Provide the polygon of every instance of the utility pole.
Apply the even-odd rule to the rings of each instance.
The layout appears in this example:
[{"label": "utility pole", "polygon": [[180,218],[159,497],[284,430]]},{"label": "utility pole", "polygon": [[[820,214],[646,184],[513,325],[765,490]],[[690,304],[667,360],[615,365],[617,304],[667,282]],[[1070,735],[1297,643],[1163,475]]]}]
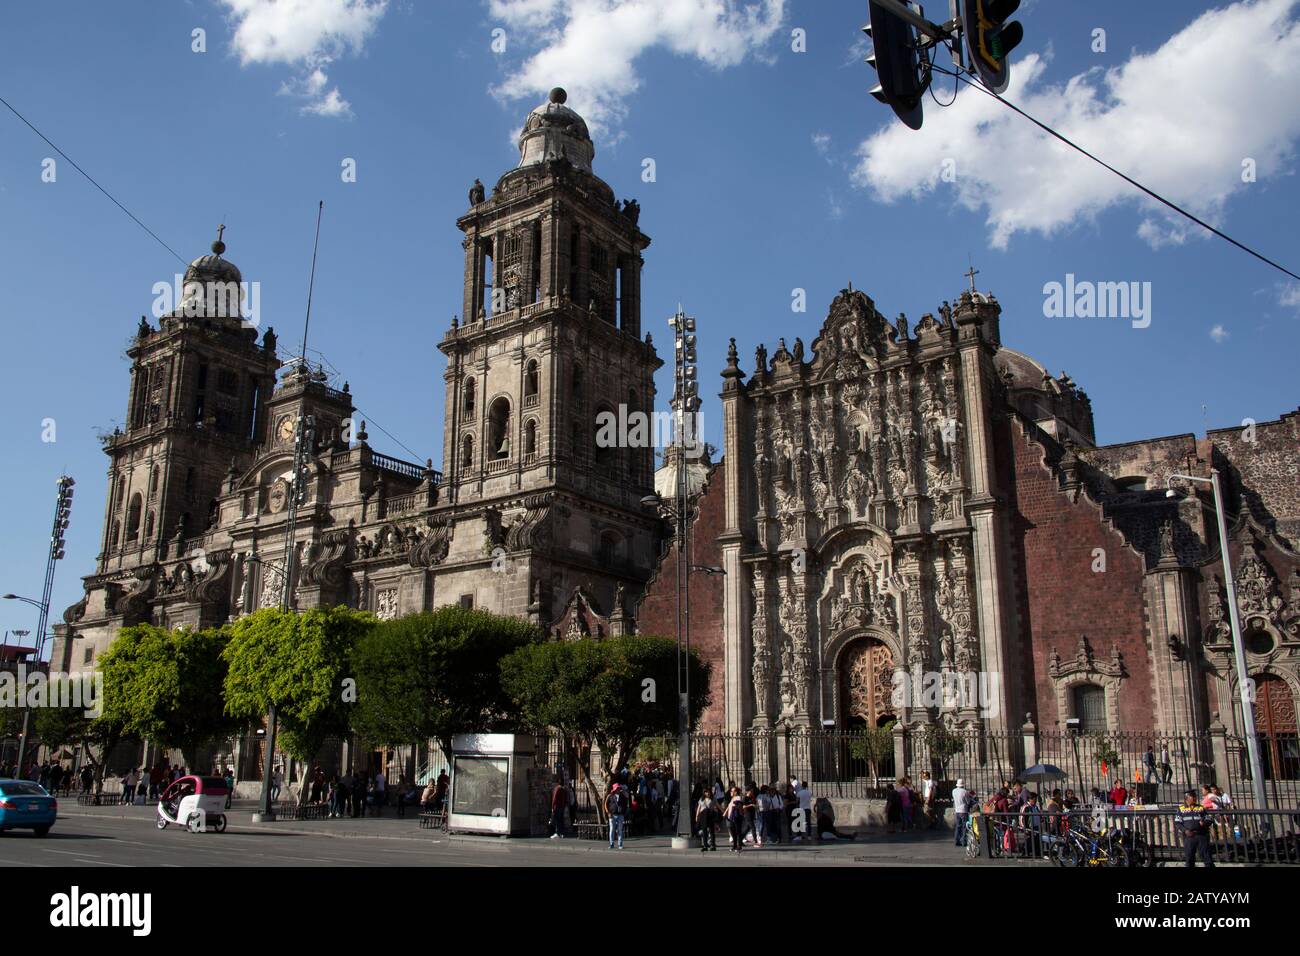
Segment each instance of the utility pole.
[{"label": "utility pole", "polygon": [[[296,417],[293,467],[286,518],[280,608],[284,613],[290,610],[292,585],[294,573],[296,523],[299,504],[305,503],[307,459],[314,451],[314,418],[305,413],[306,388],[310,380],[306,357],[311,304],[323,206],[323,199],[319,204],[303,335],[299,360],[296,370],[303,379],[303,388]],[[271,798],[271,790],[278,719],[276,705],[273,700],[268,707],[266,747],[263,771],[263,783],[259,812],[253,815],[253,822],[271,822],[275,820],[275,811]]]},{"label": "utility pole", "polygon": [[[55,515],[48,554],[42,597],[39,602],[13,595],[4,595],[6,599],[22,600],[39,608],[39,621],[35,645],[34,666],[39,668],[41,661],[55,574],[56,563],[64,557],[64,534],[69,524],[75,482],[71,477],[64,475],[57,480],[58,489]],[[19,739],[17,762],[19,776],[23,773],[23,765],[30,725],[30,707],[24,707],[21,735]]]}]

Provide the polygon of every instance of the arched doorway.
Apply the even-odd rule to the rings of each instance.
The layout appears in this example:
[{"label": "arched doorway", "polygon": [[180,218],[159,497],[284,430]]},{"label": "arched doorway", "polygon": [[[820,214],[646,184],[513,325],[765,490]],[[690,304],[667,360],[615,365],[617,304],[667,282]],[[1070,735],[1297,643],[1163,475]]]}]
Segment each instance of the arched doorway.
[{"label": "arched doorway", "polygon": [[1283,678],[1272,674],[1257,674],[1252,676],[1255,683],[1255,701],[1252,708],[1259,740],[1263,775],[1266,779],[1285,780],[1300,778],[1300,741],[1297,736],[1297,718],[1295,701],[1290,688]]},{"label": "arched doorway", "polygon": [[872,786],[882,786],[881,781],[892,778],[895,772],[893,736],[882,729],[897,717],[893,704],[895,663],[890,647],[878,638],[863,636],[851,642],[840,654],[838,668],[840,729],[845,732],[840,739],[839,751],[840,779],[865,778]]},{"label": "arched doorway", "polygon": [[895,667],[893,656],[888,646],[877,638],[865,637],[854,642],[843,652],[839,669],[841,710],[841,724],[844,729],[857,729],[883,726],[897,717],[893,706],[893,678]]}]

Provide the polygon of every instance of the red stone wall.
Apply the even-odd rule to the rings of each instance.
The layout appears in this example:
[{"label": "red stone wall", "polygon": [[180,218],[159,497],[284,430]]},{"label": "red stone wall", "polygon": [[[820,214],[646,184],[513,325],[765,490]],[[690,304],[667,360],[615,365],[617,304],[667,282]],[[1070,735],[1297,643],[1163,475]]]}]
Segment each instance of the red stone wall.
[{"label": "red stone wall", "polygon": [[[1047,668],[1053,647],[1063,660],[1074,656],[1080,635],[1086,633],[1097,661],[1109,658],[1113,646],[1120,648],[1129,677],[1124,680],[1119,699],[1120,730],[1143,730],[1154,726],[1154,692],[1149,674],[1143,590],[1143,560],[1102,517],[1101,508],[1081,492],[1074,504],[1059,487],[1056,477],[1042,459],[1043,448],[1030,440],[1019,420],[1002,425],[1011,452],[1010,473],[1002,469],[1015,512],[1011,537],[1016,567],[1017,604],[1021,626],[1019,663],[1025,676],[1021,698],[1035,702],[1034,720],[1042,730],[1063,729],[1066,715],[1057,713],[1055,690]],[[1095,548],[1104,548],[1107,569],[1099,574],[1092,571]]]},{"label": "red stone wall", "polygon": [[[689,575],[690,601],[690,647],[712,666],[710,685],[712,703],[696,722],[697,729],[708,731],[721,731],[725,725],[724,662],[724,576],[695,572]],[[637,632],[643,634],[676,637],[677,550],[675,540],[665,552],[659,564],[657,575],[650,580],[637,610]],[[723,468],[719,462],[710,474],[691,531],[691,564],[707,566],[721,566],[723,558],[716,538],[722,533],[725,521]]]}]

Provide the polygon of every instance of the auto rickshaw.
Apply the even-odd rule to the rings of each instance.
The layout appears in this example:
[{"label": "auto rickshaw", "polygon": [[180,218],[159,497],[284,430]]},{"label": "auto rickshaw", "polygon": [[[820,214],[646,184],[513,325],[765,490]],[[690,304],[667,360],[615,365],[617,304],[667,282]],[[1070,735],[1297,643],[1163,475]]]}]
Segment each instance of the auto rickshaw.
[{"label": "auto rickshaw", "polygon": [[227,821],[224,811],[229,790],[224,779],[220,777],[191,775],[179,778],[168,786],[159,796],[157,827],[161,830],[172,824],[185,826],[190,832],[195,833],[211,829],[221,834],[226,829]]}]

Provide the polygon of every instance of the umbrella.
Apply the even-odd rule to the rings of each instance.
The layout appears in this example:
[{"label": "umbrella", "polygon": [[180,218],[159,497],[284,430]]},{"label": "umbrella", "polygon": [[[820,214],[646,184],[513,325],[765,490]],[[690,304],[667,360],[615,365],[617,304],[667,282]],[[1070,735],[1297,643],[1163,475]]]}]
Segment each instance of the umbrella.
[{"label": "umbrella", "polygon": [[1040,763],[1027,768],[1019,775],[1022,780],[1042,782],[1063,779],[1068,775],[1058,767],[1054,765]]}]

